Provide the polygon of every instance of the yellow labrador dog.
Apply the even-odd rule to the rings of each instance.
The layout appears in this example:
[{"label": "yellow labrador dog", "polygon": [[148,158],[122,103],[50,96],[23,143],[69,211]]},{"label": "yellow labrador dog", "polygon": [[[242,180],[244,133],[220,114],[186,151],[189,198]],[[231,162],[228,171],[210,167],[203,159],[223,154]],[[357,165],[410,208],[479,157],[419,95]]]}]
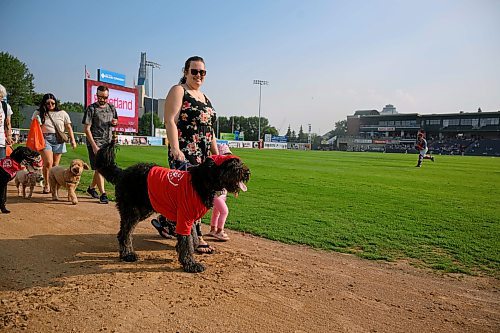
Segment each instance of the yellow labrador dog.
[{"label": "yellow labrador dog", "polygon": [[68,201],[75,205],[78,203],[78,200],[75,192],[80,180],[83,170],[89,170],[89,166],[83,161],[79,159],[73,159],[68,169],[61,166],[56,166],[51,168],[49,174],[49,183],[52,195],[52,200],[59,200],[58,193],[59,187],[66,187],[68,194]]}]

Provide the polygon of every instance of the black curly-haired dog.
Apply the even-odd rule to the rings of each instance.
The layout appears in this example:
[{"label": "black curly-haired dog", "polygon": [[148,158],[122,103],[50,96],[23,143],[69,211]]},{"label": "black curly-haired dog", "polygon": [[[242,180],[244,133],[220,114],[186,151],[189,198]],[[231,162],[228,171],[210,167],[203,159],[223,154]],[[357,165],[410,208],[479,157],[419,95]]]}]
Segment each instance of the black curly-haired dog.
[{"label": "black curly-haired dog", "polygon": [[18,171],[25,167],[30,171],[35,171],[41,169],[42,165],[42,160],[39,153],[23,146],[19,146],[12,152],[10,156],[2,159],[0,159],[0,211],[5,214],[10,213],[10,211],[6,208],[7,192],[7,185],[9,181],[13,179],[17,171]]},{"label": "black curly-haired dog", "polygon": [[136,225],[156,211],[171,220],[176,221],[177,242],[176,249],[179,261],[186,272],[202,272],[205,268],[202,264],[195,261],[193,254],[197,240],[193,226],[194,222],[202,217],[212,207],[215,193],[225,188],[229,192],[237,195],[240,190],[246,191],[245,183],[249,181],[250,171],[237,156],[230,155],[222,156],[217,155],[206,159],[202,164],[192,167],[187,171],[174,170],[161,167],[151,163],[139,163],[124,169],[119,168],[115,162],[115,142],[102,146],[96,154],[95,163],[97,171],[108,181],[115,185],[116,205],[120,215],[120,230],[117,236],[119,244],[120,259],[131,262],[137,260],[137,256],[133,249],[132,234]]}]

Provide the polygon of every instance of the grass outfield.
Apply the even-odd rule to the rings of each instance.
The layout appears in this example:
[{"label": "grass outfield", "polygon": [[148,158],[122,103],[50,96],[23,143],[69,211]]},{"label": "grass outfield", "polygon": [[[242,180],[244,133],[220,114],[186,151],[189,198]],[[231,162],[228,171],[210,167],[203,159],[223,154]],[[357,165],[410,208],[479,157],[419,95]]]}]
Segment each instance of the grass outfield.
[{"label": "grass outfield", "polygon": [[[450,272],[461,272],[469,274],[485,274],[499,278],[500,246],[500,159],[484,157],[437,156],[435,163],[425,160],[422,168],[415,168],[417,155],[370,153],[236,149],[232,152],[240,155],[252,170],[252,176],[248,185],[249,191],[236,199],[232,196],[227,200],[230,211],[226,226],[231,229],[242,231],[284,242],[355,254],[366,259],[406,260],[415,265]],[[153,162],[166,166],[167,153],[165,147],[138,147],[124,146],[117,154],[118,164],[123,167],[141,161]],[[81,146],[75,151],[71,150],[63,156],[62,165],[68,165],[68,160],[79,157],[87,160],[86,148]],[[84,191],[90,182],[91,172],[85,172],[79,190]],[[113,188],[107,184],[109,196],[113,198]]]}]

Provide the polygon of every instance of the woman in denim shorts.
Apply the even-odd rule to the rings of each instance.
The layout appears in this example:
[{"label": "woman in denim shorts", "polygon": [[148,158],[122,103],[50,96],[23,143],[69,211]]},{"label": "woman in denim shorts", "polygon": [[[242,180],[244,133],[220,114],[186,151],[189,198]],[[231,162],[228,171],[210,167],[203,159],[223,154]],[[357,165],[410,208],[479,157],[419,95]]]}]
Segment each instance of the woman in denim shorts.
[{"label": "woman in denim shorts", "polygon": [[69,136],[71,145],[73,149],[77,147],[71,125],[71,121],[66,111],[59,109],[56,97],[52,94],[49,93],[44,95],[41,102],[38,110],[34,112],[32,119],[37,118],[40,122],[45,141],[45,148],[40,152],[43,160],[43,176],[45,181],[43,193],[49,193],[50,191],[48,182],[50,169],[54,166],[60,165],[59,164],[62,154],[67,152],[65,143],[57,143],[56,134],[56,125],[60,132],[67,131]]}]

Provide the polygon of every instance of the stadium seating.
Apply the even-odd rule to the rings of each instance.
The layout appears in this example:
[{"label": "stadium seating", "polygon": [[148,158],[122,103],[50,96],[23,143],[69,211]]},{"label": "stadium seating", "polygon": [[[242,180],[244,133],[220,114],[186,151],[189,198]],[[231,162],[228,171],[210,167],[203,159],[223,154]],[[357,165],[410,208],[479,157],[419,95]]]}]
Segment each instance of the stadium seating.
[{"label": "stadium seating", "polygon": [[473,141],[472,139],[446,139],[444,140],[435,140],[429,143],[429,151],[434,154],[447,155],[462,155]]},{"label": "stadium seating", "polygon": [[473,142],[467,149],[465,153],[466,155],[483,156],[500,156],[500,140],[487,139],[484,139]]}]

